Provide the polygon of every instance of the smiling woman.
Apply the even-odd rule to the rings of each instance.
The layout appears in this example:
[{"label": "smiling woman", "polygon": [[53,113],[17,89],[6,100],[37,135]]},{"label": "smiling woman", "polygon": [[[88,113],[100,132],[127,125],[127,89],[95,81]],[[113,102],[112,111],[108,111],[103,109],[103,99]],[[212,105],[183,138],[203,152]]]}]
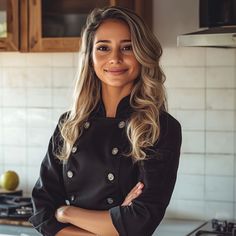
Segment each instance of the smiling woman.
[{"label": "smiling woman", "polygon": [[175,183],[179,159],[181,142],[181,126],[165,109],[164,75],[159,66],[159,62],[162,51],[160,44],[153,34],[138,16],[129,10],[117,7],[109,7],[102,9],[95,9],[89,16],[83,33],[80,53],[82,64],[75,89],[74,100],[71,110],[62,115],[49,144],[48,151],[41,165],[40,176],[32,192],[34,207],[34,215],[29,219],[38,231],[47,236],[81,235],[124,236],[151,236],[162,219],[171,197]]},{"label": "smiling woman", "polygon": [[[97,76],[101,81],[102,87],[103,97],[108,95],[109,99],[104,102],[108,102],[114,96],[123,97],[130,94],[132,88],[135,81],[140,73],[140,64],[137,60],[132,49],[131,36],[129,28],[127,24],[119,20],[107,20],[102,23],[98,29],[95,34],[94,39],[92,54],[93,67],[95,72]],[[107,117],[114,117],[116,111],[115,106],[108,106],[113,110],[107,110]]]}]

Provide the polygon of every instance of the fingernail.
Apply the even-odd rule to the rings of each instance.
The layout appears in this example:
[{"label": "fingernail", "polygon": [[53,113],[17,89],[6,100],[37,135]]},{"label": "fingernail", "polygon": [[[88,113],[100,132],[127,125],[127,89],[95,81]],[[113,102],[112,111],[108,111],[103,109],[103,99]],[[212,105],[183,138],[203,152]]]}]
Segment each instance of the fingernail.
[{"label": "fingernail", "polygon": [[142,189],[143,187],[144,186],[140,183],[138,187],[138,189]]}]

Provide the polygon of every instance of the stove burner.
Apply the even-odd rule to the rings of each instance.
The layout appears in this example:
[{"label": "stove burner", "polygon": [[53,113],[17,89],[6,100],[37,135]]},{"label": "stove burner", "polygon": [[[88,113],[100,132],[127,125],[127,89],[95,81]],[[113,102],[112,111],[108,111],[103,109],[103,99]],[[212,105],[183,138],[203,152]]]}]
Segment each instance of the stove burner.
[{"label": "stove burner", "polygon": [[32,206],[31,198],[21,197],[22,196],[8,195],[1,195],[0,198],[0,218],[29,218],[32,214],[33,211]]},{"label": "stove burner", "polygon": [[226,220],[222,220],[214,219],[213,220],[206,222],[195,230],[186,236],[206,236],[210,235],[221,236],[236,236],[236,223],[234,222],[227,222]]}]

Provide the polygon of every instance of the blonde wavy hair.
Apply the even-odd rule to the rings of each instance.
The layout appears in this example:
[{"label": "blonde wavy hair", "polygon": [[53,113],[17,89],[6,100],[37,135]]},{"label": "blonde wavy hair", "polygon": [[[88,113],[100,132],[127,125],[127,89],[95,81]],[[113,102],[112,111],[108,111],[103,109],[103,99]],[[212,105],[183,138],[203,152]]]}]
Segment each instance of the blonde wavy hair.
[{"label": "blonde wavy hair", "polygon": [[145,149],[151,147],[158,141],[160,133],[160,127],[159,116],[161,110],[166,110],[165,105],[166,99],[164,85],[165,77],[160,67],[159,62],[162,53],[162,49],[159,42],[149,28],[148,28],[140,17],[130,10],[118,7],[108,7],[101,9],[94,9],[88,17],[82,36],[81,48],[79,53],[80,63],[78,76],[75,87],[73,104],[70,111],[59,124],[63,144],[57,153],[57,157],[62,160],[66,160],[70,157],[71,150],[75,142],[82,134],[84,124],[88,119],[91,113],[95,108],[101,98],[101,83],[94,72],[92,64],[92,55],[94,35],[103,21],[110,19],[116,19],[125,22],[129,27],[131,35],[131,41],[134,54],[141,66],[141,72],[135,83],[130,96],[130,104],[134,111],[129,119],[126,131],[130,144],[130,152],[125,154],[133,158],[134,161],[145,159],[146,155]]}]

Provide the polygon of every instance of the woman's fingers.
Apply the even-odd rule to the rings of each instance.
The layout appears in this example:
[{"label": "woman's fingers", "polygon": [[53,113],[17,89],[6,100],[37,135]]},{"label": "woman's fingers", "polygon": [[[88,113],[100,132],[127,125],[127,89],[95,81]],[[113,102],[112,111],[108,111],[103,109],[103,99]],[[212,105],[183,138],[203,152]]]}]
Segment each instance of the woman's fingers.
[{"label": "woman's fingers", "polygon": [[144,184],[140,182],[138,182],[137,185],[134,186],[126,197],[123,203],[122,202],[122,206],[126,206],[131,205],[133,200],[139,196],[142,192],[142,190],[144,186]]}]

